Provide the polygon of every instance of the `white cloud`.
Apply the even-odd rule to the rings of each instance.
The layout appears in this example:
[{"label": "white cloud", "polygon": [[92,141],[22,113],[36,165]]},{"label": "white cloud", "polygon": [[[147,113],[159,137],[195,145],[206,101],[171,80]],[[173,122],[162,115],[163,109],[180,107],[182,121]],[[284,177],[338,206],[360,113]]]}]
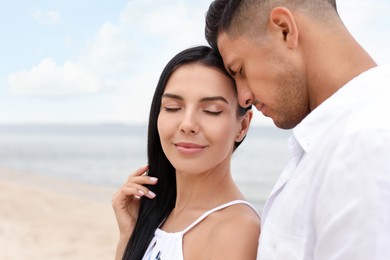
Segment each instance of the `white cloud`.
[{"label": "white cloud", "polygon": [[45,59],[38,64],[37,66],[32,68],[28,71],[19,72],[11,74],[8,78],[8,82],[11,94],[18,94],[39,95],[43,96],[50,95],[55,95],[55,96],[67,94],[94,93],[100,91],[103,87],[101,80],[85,68],[73,62],[67,62],[62,66],[58,66],[55,62],[50,59]]},{"label": "white cloud", "polygon": [[59,23],[61,19],[60,13],[56,11],[49,11],[35,10],[31,10],[30,13],[31,16],[42,25],[55,25]]},{"label": "white cloud", "polygon": [[[15,72],[8,76],[8,84],[11,93],[15,95],[49,96],[54,95],[75,95],[95,93],[101,91],[106,87],[114,87],[117,85],[112,83],[123,78],[122,74],[128,74],[131,70],[131,64],[133,64],[132,55],[134,51],[133,45],[131,41],[117,25],[106,23],[100,29],[96,37],[86,44],[84,52],[74,60],[69,60],[59,65],[51,58],[44,59],[37,65],[27,71]],[[64,43],[72,44],[68,40]],[[112,84],[104,84],[107,82]]]},{"label": "white cloud", "polygon": [[141,74],[135,75],[130,79],[126,81],[122,81],[120,88],[118,91],[121,94],[112,96],[112,103],[116,105],[116,111],[115,116],[119,122],[144,123],[147,121],[149,115],[149,111],[152,99],[156,84],[157,84],[159,75],[152,71],[146,72]]},{"label": "white cloud", "polygon": [[[86,44],[84,53],[72,60],[68,60],[62,65],[57,65],[53,58],[46,59],[26,72],[14,72],[8,78],[11,93],[21,95],[38,95],[42,96],[59,95],[68,95],[92,93],[102,90],[107,87],[112,88],[120,87],[134,78],[151,71],[158,76],[166,62],[175,54],[185,48],[205,42],[203,35],[204,21],[204,13],[209,3],[204,0],[194,4],[189,1],[178,1],[166,0],[158,2],[148,0],[144,1],[130,1],[116,22],[107,22],[101,26],[96,36],[89,40]],[[60,15],[55,12],[34,11],[33,16],[42,23],[58,21]],[[147,88],[151,86],[143,85],[140,90]],[[128,88],[134,88],[134,84],[129,84]],[[138,82],[138,84],[147,84],[144,82]],[[135,97],[133,95],[127,98],[131,99]],[[69,40],[64,42],[69,44]]]},{"label": "white cloud", "polygon": [[160,37],[163,42],[169,42],[169,45],[178,48],[185,48],[191,45],[203,43],[206,43],[203,36],[204,26],[204,17],[210,1],[200,0],[195,3],[191,3],[191,1],[179,1],[167,0],[158,2],[149,0],[150,1],[130,1],[127,7],[121,17],[121,21],[123,24],[130,25],[137,28],[136,34],[151,36]]},{"label": "white cloud", "polygon": [[89,67],[97,74],[106,78],[116,77],[123,73],[129,74],[135,62],[134,57],[137,50],[134,42],[129,36],[124,28],[119,25],[110,23],[104,23],[95,38],[88,44],[82,60],[85,65]]},{"label": "white cloud", "polygon": [[[25,71],[12,73],[8,78],[8,83],[11,93],[15,95],[34,96],[43,96],[50,100],[52,96],[81,95],[95,93],[94,97],[80,97],[93,104],[90,109],[95,105],[104,103],[106,114],[101,111],[96,115],[86,114],[87,120],[144,123],[148,120],[150,105],[155,87],[161,72],[166,63],[178,52],[188,47],[201,44],[206,44],[204,37],[204,16],[209,4],[209,0],[199,0],[195,4],[191,1],[179,0],[165,0],[159,1],[144,0],[140,1],[130,1],[125,9],[119,16],[117,21],[112,21],[102,24],[95,36],[89,39],[85,44],[84,51],[74,58],[60,64],[52,58],[45,59],[32,68]],[[262,122],[268,120],[258,115],[254,122]],[[72,44],[72,39],[64,37],[66,44]],[[100,103],[93,98],[99,98]],[[84,109],[80,109],[85,113],[87,113]]]},{"label": "white cloud", "polygon": [[[204,17],[211,0],[138,0],[129,0],[126,7],[116,20],[109,21],[101,25],[97,33],[85,40],[84,49],[77,48],[77,54],[73,54],[64,62],[57,61],[54,57],[39,61],[31,68],[9,74],[8,79],[9,90],[12,94],[25,97],[11,97],[22,100],[40,100],[39,105],[43,104],[42,99],[28,99],[28,96],[45,96],[45,102],[51,103],[51,96],[60,96],[73,95],[62,103],[56,102],[56,109],[66,107],[66,111],[75,110],[74,116],[80,121],[93,119],[97,121],[144,122],[148,117],[150,102],[159,76],[164,66],[173,55],[187,47],[206,43],[204,36]],[[388,0],[376,0],[374,5],[371,0],[344,0],[338,2],[340,15],[352,33],[377,61],[390,61],[389,37],[390,31],[387,15],[390,11]],[[30,15],[41,24],[51,25],[60,23],[66,25],[58,12],[30,11]],[[79,39],[63,34],[64,44],[70,52]],[[270,120],[259,115],[254,117],[254,122],[273,124]],[[85,110],[85,103],[90,108],[89,112]],[[105,109],[100,109],[103,103]],[[96,95],[85,96],[92,93]],[[38,113],[40,118],[42,113]]]}]

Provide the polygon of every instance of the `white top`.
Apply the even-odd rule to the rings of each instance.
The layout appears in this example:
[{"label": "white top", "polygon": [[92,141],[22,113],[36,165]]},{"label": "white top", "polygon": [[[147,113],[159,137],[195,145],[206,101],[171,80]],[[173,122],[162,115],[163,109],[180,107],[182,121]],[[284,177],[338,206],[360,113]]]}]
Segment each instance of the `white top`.
[{"label": "white top", "polygon": [[184,259],[183,254],[182,241],[185,234],[199,223],[208,216],[213,213],[220,210],[236,204],[245,204],[249,206],[254,210],[257,215],[256,210],[252,205],[245,201],[241,200],[235,200],[219,206],[206,212],[184,230],[179,232],[173,233],[169,233],[164,231],[159,228],[155,230],[155,236],[152,240],[142,260],[180,260]]},{"label": "white top", "polygon": [[292,158],[282,173],[265,205],[262,216],[262,230],[259,243],[258,259],[265,260],[331,260],[390,260],[390,67],[378,67],[365,72],[348,83],[308,115],[294,130],[289,142]]}]

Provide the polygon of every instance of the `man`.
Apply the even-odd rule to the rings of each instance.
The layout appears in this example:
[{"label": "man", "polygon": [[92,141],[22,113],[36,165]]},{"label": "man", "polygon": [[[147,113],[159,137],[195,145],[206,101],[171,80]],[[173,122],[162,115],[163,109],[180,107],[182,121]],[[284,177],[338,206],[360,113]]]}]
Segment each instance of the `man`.
[{"label": "man", "polygon": [[335,0],[215,0],[210,6],[206,18],[206,37],[211,46],[221,53],[226,68],[237,82],[239,102],[244,107],[252,104],[265,115],[272,118],[276,126],[285,129],[294,128],[289,144],[293,157],[280,176],[262,212],[262,230],[259,243],[258,259],[265,260],[271,259],[290,260],[298,259],[335,260],[390,259],[390,120],[388,114],[390,110],[390,68],[378,66],[375,62],[348,32],[338,15]]}]

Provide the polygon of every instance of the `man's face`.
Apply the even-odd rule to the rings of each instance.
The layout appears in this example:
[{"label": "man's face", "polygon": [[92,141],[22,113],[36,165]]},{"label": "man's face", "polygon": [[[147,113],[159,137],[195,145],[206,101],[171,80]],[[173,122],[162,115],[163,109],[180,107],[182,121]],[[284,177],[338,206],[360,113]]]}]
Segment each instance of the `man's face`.
[{"label": "man's face", "polygon": [[298,65],[294,65],[295,60],[289,52],[276,42],[269,41],[260,43],[252,40],[245,36],[239,36],[231,39],[226,32],[221,32],[218,38],[218,48],[222,56],[226,68],[236,81],[238,93],[238,99],[241,106],[246,107],[252,104],[261,112],[266,116],[272,118],[276,126],[285,129],[289,129],[294,127],[310,112],[306,81],[304,71]]}]

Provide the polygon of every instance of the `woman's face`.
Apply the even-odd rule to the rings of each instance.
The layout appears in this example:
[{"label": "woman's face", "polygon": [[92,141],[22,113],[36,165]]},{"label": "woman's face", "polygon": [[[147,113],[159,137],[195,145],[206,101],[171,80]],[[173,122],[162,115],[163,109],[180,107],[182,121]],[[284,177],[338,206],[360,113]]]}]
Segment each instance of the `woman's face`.
[{"label": "woman's face", "polygon": [[201,173],[211,171],[217,167],[229,166],[234,142],[241,140],[246,133],[248,127],[242,127],[243,118],[237,119],[237,111],[238,103],[230,79],[217,70],[197,63],[182,66],[176,69],[169,79],[162,97],[160,113],[158,119],[158,130],[163,150],[169,160],[178,172],[193,173]]}]

